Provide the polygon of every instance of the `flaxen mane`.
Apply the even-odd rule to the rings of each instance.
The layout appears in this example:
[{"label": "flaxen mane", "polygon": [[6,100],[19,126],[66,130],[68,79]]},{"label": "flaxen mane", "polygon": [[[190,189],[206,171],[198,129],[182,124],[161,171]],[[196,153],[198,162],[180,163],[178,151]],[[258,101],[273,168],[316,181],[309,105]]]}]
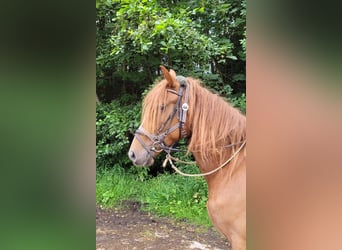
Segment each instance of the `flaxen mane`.
[{"label": "flaxen mane", "polygon": [[[198,151],[202,152],[202,157],[205,159],[214,154],[219,154],[220,161],[222,162],[226,159],[221,159],[223,152],[227,150],[225,146],[229,144],[236,144],[246,139],[246,118],[240,111],[233,107],[221,97],[212,93],[207,89],[201,86],[201,82],[199,80],[188,77],[187,80],[189,84],[189,120],[192,133],[190,142],[187,149],[192,152]],[[241,145],[239,144],[234,146],[232,151],[234,151]]]}]

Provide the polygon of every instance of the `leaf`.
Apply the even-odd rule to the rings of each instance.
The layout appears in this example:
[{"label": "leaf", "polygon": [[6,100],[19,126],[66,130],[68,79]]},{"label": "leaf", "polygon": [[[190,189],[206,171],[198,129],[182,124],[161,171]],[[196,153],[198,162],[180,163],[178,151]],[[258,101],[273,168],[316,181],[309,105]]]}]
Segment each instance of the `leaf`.
[{"label": "leaf", "polygon": [[226,57],[233,60],[237,60],[237,57],[233,55],[229,55]]},{"label": "leaf", "polygon": [[141,49],[143,51],[147,51],[148,50],[148,46],[146,44],[142,44]]}]

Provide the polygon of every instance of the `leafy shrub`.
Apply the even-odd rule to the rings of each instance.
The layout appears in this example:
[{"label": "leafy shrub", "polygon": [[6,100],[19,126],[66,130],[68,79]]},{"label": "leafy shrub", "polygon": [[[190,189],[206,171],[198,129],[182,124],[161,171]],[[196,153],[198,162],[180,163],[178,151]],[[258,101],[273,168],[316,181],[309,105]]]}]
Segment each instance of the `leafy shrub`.
[{"label": "leafy shrub", "polygon": [[246,97],[245,93],[243,93],[239,96],[235,96],[230,98],[229,100],[231,104],[235,107],[239,109],[244,113],[246,113]]},{"label": "leafy shrub", "polygon": [[130,161],[127,156],[127,152],[129,148],[129,134],[136,129],[139,125],[140,120],[141,104],[139,103],[135,105],[125,106],[120,106],[119,102],[115,101],[109,104],[98,104],[96,110],[96,153],[97,167],[112,167],[116,165],[124,167],[130,165]]}]

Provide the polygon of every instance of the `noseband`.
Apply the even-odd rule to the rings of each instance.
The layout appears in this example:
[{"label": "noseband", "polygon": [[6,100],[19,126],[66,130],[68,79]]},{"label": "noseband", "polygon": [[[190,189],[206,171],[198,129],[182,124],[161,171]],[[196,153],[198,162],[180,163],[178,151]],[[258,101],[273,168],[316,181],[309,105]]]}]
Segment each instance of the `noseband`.
[{"label": "noseband", "polygon": [[[146,130],[141,126],[137,129],[135,133],[135,137],[149,154],[153,158],[153,153],[157,152],[166,151],[168,154],[172,151],[177,151],[177,149],[173,148],[173,145],[167,146],[164,141],[167,135],[171,133],[177,129],[179,129],[179,140],[183,137],[187,137],[184,125],[186,121],[187,111],[189,107],[188,104],[188,90],[189,92],[188,84],[185,77],[181,76],[177,76],[176,79],[180,84],[180,88],[179,93],[171,89],[167,89],[167,91],[178,96],[178,98],[175,106],[168,118],[161,126],[158,130],[157,134],[152,134]],[[142,140],[141,136],[146,136],[153,143],[149,146]],[[178,123],[171,127],[171,123],[176,114],[177,115]],[[182,98],[184,94],[184,102],[182,102]]]}]

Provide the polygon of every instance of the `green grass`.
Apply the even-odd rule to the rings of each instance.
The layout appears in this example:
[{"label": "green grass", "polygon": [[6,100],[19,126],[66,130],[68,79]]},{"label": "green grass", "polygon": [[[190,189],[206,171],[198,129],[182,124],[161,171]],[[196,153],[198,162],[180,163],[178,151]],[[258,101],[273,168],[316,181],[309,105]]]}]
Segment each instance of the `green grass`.
[{"label": "green grass", "polygon": [[100,172],[97,172],[96,181],[96,200],[97,204],[100,204],[105,206],[110,207],[119,202],[123,200],[131,199],[137,195],[137,187],[134,185],[136,181],[133,175],[131,175],[125,172],[123,168],[116,167],[110,170],[104,170]]},{"label": "green grass", "polygon": [[[184,177],[177,174],[163,174],[156,177],[148,178],[146,169],[142,168],[133,168],[127,171],[119,167],[114,167],[113,169],[97,171],[96,188],[96,200],[97,204],[106,207],[110,207],[120,205],[122,201],[127,200],[139,201],[143,204],[142,209],[161,216],[166,216],[177,219],[186,219],[187,221],[201,225],[210,226],[211,224],[207,214],[206,204],[207,200],[207,186],[205,180],[201,177]],[[193,173],[197,170],[194,166]],[[187,171],[190,169],[187,166]]]}]

